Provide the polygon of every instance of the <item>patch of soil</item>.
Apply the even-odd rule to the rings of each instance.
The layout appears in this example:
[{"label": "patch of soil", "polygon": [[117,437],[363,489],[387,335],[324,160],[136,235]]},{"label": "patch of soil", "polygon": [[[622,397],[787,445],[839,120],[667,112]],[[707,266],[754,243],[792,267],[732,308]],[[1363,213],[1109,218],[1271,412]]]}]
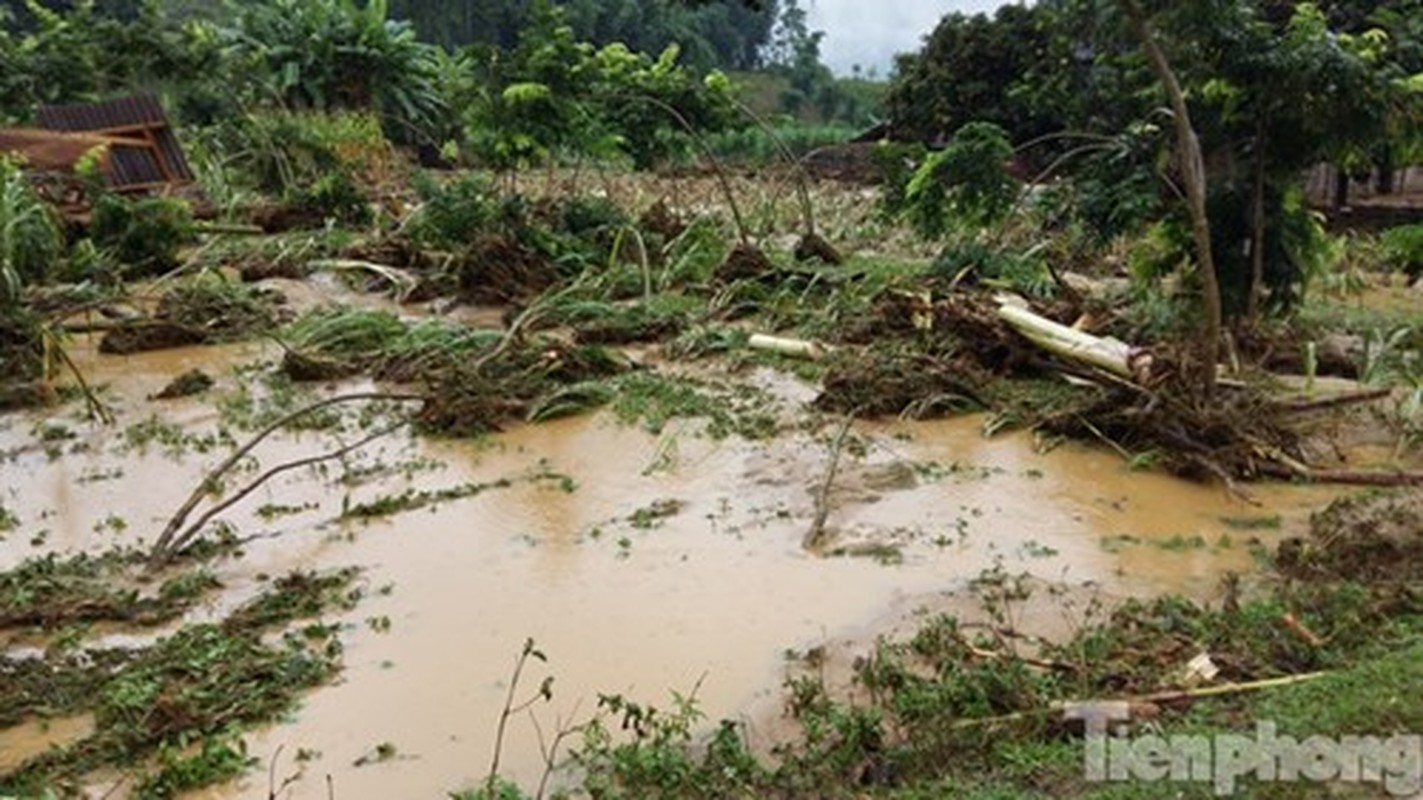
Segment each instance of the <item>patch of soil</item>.
[{"label": "patch of soil", "polygon": [[1282,542],[1277,553],[1277,568],[1286,575],[1297,578],[1359,581],[1373,584],[1414,582],[1423,579],[1423,492],[1409,491],[1370,494],[1338,500],[1311,518],[1311,529],[1308,538],[1292,538]]},{"label": "patch of soil", "polygon": [[192,369],[178,376],[168,383],[164,388],[154,395],[150,399],[172,399],[192,396],[206,391],[214,386],[215,382],[213,378],[199,369]]},{"label": "patch of soil", "polygon": [[550,341],[524,343],[511,348],[494,360],[479,366],[462,366],[428,377],[428,397],[416,419],[425,430],[453,436],[476,436],[498,431],[510,422],[525,419],[530,408],[540,399],[571,385],[618,374],[626,369],[626,364],[597,347],[572,346]]},{"label": "patch of soil", "polygon": [[834,246],[817,233],[809,233],[798,241],[794,250],[794,256],[797,261],[804,262],[815,260],[828,265],[838,265],[843,263],[844,257]]},{"label": "patch of soil", "polygon": [[665,340],[680,334],[686,327],[686,320],[679,316],[660,316],[644,312],[644,306],[633,307],[627,316],[577,323],[574,333],[575,340],[580,344],[621,345]]},{"label": "patch of soil", "polygon": [[[1270,372],[1303,375],[1309,372],[1308,358],[1305,345],[1296,337],[1283,338],[1269,337],[1257,333],[1240,336],[1240,348],[1243,355]],[[1358,379],[1366,345],[1361,337],[1332,334],[1322,338],[1315,349],[1313,370],[1316,375]]]},{"label": "patch of soil", "polygon": [[487,235],[475,242],[454,270],[460,298],[469,302],[497,304],[525,300],[536,296],[556,284],[561,278],[557,267],[544,256],[518,242],[499,235]]},{"label": "patch of soil", "polygon": [[244,283],[255,283],[269,279],[278,278],[296,280],[304,280],[307,276],[307,270],[305,266],[294,259],[279,259],[273,260],[255,257],[244,260],[237,265],[239,277]]},{"label": "patch of soil", "polygon": [[716,281],[723,283],[730,283],[743,280],[760,280],[773,278],[780,271],[763,251],[753,245],[743,242],[736,245],[730,252],[725,260],[717,269],[714,276]]},{"label": "patch of soil", "polygon": [[319,209],[285,204],[273,204],[256,208],[251,212],[250,221],[268,234],[280,233],[292,230],[319,228],[325,223],[326,213]]},{"label": "patch of soil", "polygon": [[448,297],[458,294],[459,286],[456,277],[445,272],[435,272],[420,275],[412,288],[401,296],[400,300],[404,303],[425,303],[441,298]]},{"label": "patch of soil", "polygon": [[685,230],[687,226],[681,216],[672,211],[663,199],[659,198],[640,217],[638,223],[639,228],[645,232],[660,236],[665,241],[670,241],[681,235]]},{"label": "patch of soil", "polygon": [[321,382],[341,379],[360,373],[365,366],[361,363],[313,355],[304,354],[294,350],[287,350],[279,367],[280,372],[292,380],[298,382]]},{"label": "patch of soil", "polygon": [[968,408],[985,408],[987,404],[982,396],[985,376],[961,361],[950,361],[930,354],[907,351],[888,353],[866,351],[839,361],[831,366],[822,382],[822,391],[813,404],[816,409],[836,413],[853,413],[858,416],[904,415],[920,418]]},{"label": "patch of soil", "polygon": [[111,330],[105,333],[99,344],[99,353],[121,355],[202,344],[209,341],[207,334],[202,330],[185,325],[162,321],[137,321]]},{"label": "patch of soil", "polygon": [[37,379],[36,381],[0,383],[0,412],[4,412],[50,405],[58,401],[58,394],[53,385],[47,381]]},{"label": "patch of soil", "polygon": [[0,317],[0,412],[46,404],[53,398],[54,389],[42,380],[44,350],[39,325],[22,314],[11,318]]},{"label": "patch of soil", "polygon": [[851,183],[870,185],[882,182],[882,171],[875,161],[874,154],[877,142],[852,142],[845,144],[820,148],[806,155],[800,163],[806,172],[817,179],[828,179]]},{"label": "patch of soil", "polygon": [[155,315],[160,320],[202,329],[218,340],[259,330],[269,329],[282,321],[276,307],[285,303],[285,296],[273,290],[218,291],[199,285],[178,287],[165,293],[158,302]]}]

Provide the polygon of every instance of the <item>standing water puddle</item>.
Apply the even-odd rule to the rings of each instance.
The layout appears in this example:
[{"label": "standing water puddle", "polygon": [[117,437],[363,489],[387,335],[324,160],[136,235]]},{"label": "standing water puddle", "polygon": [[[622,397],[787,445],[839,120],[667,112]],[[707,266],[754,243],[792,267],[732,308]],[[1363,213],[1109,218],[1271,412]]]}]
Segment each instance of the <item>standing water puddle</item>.
[{"label": "standing water puddle", "polygon": [[[325,798],[328,773],[341,799],[439,796],[474,783],[486,773],[514,659],[530,636],[550,660],[525,675],[520,695],[534,691],[545,674],[554,675],[554,702],[537,707],[543,728],[593,713],[600,691],[663,707],[673,691],[694,691],[709,719],[734,718],[776,690],[786,651],[862,630],[887,610],[964,584],[992,566],[1074,584],[1096,582],[1108,594],[1212,593],[1225,571],[1252,569],[1247,538],[1293,531],[1330,493],[1288,486],[1255,488],[1257,508],[1220,490],[1129,470],[1112,454],[1069,446],[1039,455],[1026,434],[983,439],[979,419],[859,425],[864,456],[845,455],[830,499],[832,539],[873,557],[817,557],[801,549],[827,465],[831,434],[789,432],[769,442],[713,441],[696,436],[697,425],[673,422],[659,437],[596,414],[516,429],[481,443],[393,439],[375,447],[391,459],[419,456],[444,463],[443,469],[416,472],[412,485],[430,489],[552,471],[573,481],[515,481],[511,487],[366,523],[336,523],[344,491],[307,473],[263,488],[227,518],[243,533],[275,532],[248,545],[242,558],[217,567],[227,592],[213,604],[225,607],[256,591],[263,579],[297,569],[362,566],[367,597],[344,618],[345,669],[337,684],[311,693],[291,720],[248,736],[249,750],[265,767],[204,797],[267,798],[266,762],[283,747],[276,780],[295,771],[298,750],[314,757],[286,797]],[[0,545],[5,567],[44,550],[100,549],[122,542],[149,541],[218,455],[115,454],[116,431],[64,422],[77,436],[57,459],[31,447],[6,464],[5,501],[24,525]],[[246,346],[82,359],[89,378],[122,399],[120,430],[155,413],[195,430],[209,429],[217,417],[209,398],[158,404],[142,400],[178,373],[197,365],[216,373],[260,355],[260,348]],[[509,721],[501,770],[530,786],[542,771],[535,729],[522,715]],[[315,434],[293,434],[263,447],[264,466],[324,447]],[[32,418],[12,415],[0,420],[0,453],[33,445]],[[264,522],[252,511],[265,503],[313,507],[300,514]],[[377,489],[397,493],[410,484],[398,476]],[[47,528],[39,547],[29,539]]]}]

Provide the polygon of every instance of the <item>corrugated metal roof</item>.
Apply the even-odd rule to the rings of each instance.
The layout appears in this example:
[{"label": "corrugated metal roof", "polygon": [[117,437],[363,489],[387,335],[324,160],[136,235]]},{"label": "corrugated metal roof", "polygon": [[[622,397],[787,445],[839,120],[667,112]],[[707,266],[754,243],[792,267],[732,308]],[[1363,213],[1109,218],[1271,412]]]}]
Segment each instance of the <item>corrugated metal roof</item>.
[{"label": "corrugated metal roof", "polygon": [[193,176],[158,98],[150,93],[101,102],[43,106],[38,111],[38,120],[43,127],[57,131],[95,133],[111,137],[135,140],[134,146],[115,144],[110,149],[110,167],[115,189],[156,184],[192,182]]}]

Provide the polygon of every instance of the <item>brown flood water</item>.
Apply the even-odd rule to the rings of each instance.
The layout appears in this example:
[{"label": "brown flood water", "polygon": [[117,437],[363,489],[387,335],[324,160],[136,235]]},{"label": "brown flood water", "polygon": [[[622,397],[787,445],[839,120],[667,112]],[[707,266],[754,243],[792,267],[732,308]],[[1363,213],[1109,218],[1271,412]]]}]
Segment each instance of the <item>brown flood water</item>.
[{"label": "brown flood water", "polygon": [[[1216,489],[1129,470],[1112,454],[1067,445],[1041,455],[1025,434],[983,439],[980,419],[861,425],[867,453],[843,458],[828,524],[842,543],[898,543],[903,560],[889,565],[867,557],[816,557],[801,548],[829,455],[825,439],[791,431],[771,442],[711,441],[695,436],[696,424],[673,423],[658,437],[598,414],[512,430],[483,443],[399,440],[377,446],[387,460],[425,455],[445,465],[413,478],[422,489],[523,475],[541,463],[577,481],[571,493],[547,482],[529,483],[367,524],[335,524],[344,491],[307,474],[278,482],[257,493],[228,518],[243,532],[272,532],[218,572],[227,589],[208,614],[258,591],[261,577],[299,568],[364,567],[367,596],[344,620],[345,670],[338,683],[309,694],[291,720],[248,736],[250,752],[264,763],[282,746],[277,781],[297,770],[297,750],[319,753],[285,797],[325,799],[328,773],[341,799],[442,796],[479,780],[488,770],[496,725],[516,655],[531,636],[550,660],[526,673],[523,692],[532,691],[546,673],[555,676],[553,703],[537,708],[544,729],[594,712],[598,693],[619,693],[657,706],[694,689],[709,719],[738,718],[775,694],[788,648],[805,648],[834,637],[870,637],[883,614],[964,584],[994,564],[1061,583],[1094,582],[1113,595],[1180,592],[1209,597],[1224,571],[1251,569],[1246,531],[1230,530],[1224,518],[1281,515],[1282,529],[1255,532],[1270,539],[1299,528],[1309,512],[1331,497],[1327,491],[1284,486],[1255,488],[1252,507]],[[51,459],[31,448],[5,463],[5,501],[22,519],[22,531],[0,541],[0,566],[44,550],[98,549],[122,541],[150,540],[217,455],[117,455],[118,432],[66,421],[88,450]],[[209,398],[155,404],[143,399],[180,371],[200,365],[219,377],[219,392],[234,385],[229,367],[263,355],[254,345],[111,357],[76,352],[90,377],[120,398],[121,428],[154,414],[200,431],[217,420]],[[501,766],[506,773],[530,785],[541,771],[535,730],[526,717],[511,719]],[[201,798],[267,798],[266,767]],[[34,417],[0,417],[0,453],[30,445]],[[679,500],[682,510],[650,529],[637,529],[626,518],[657,500]],[[321,447],[315,434],[296,434],[269,444],[263,464]],[[0,750],[44,748],[38,728],[0,733]],[[252,510],[266,503],[318,504],[304,514],[263,522]],[[406,487],[405,478],[350,491],[357,500]],[[355,767],[384,742],[395,746],[394,759]],[[761,375],[795,402],[807,392]],[[100,523],[112,514],[128,522],[121,532]],[[29,543],[39,529],[49,529],[41,548]]]}]

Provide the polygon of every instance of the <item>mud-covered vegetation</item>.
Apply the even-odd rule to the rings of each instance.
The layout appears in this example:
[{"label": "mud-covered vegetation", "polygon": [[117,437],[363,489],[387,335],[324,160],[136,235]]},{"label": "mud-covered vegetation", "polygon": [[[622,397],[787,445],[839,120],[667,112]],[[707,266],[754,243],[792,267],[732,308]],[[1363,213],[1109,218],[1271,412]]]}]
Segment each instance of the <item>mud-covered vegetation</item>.
[{"label": "mud-covered vegetation", "polygon": [[[1302,736],[1418,731],[1420,599],[1423,465],[1423,227],[1346,208],[1353,173],[1388,183],[1418,156],[1422,33],[1408,3],[1036,3],[977,17],[949,15],[887,86],[885,140],[814,151],[864,121],[878,89],[831,76],[798,4],[620,4],[621,16],[594,4],[402,3],[242,2],[220,15],[207,3],[0,4],[0,119],[32,126],[39,104],[90,101],[144,89],[162,95],[197,179],[148,196],[106,186],[102,151],[60,169],[74,203],[46,195],[53,167],[0,154],[0,407],[21,442],[4,460],[77,458],[118,446],[135,461],[200,457],[185,501],[130,523],[110,514],[92,530],[128,543],[50,541],[52,510],[21,520],[0,505],[0,727],[77,723],[78,734],[5,767],[0,796],[78,795],[119,773],[134,797],[170,797],[241,776],[272,753],[247,753],[246,734],[285,715],[341,670],[343,616],[365,595],[354,570],[251,575],[232,567],[254,541],[320,529],[328,543],[498,490],[577,491],[577,481],[541,461],[521,474],[447,483],[398,448],[497,435],[596,410],[656,437],[645,478],[676,458],[677,434],[718,442],[800,436],[829,448],[802,554],[860,553],[898,564],[898,543],[821,547],[840,461],[865,449],[855,424],[978,414],[985,434],[1028,430],[1046,447],[1068,439],[1244,497],[1261,481],[1373,486],[1316,514],[1308,535],[1276,542],[1250,520],[1259,573],[1229,577],[1208,601],[1156,596],[1080,609],[1080,625],[1055,641],[1029,637],[1020,610],[1062,587],[998,567],[955,589],[976,599],[976,617],[937,615],[848,658],[839,681],[824,647],[794,656],[783,692],[793,731],[773,747],[755,747],[737,722],[707,724],[693,691],[663,709],[617,694],[541,738],[545,783],[517,786],[499,768],[506,727],[554,695],[551,682],[520,687],[521,670],[546,656],[530,642],[515,663],[490,771],[449,781],[462,797],[705,797],[1154,796],[1161,786],[1096,786],[1081,774],[1082,732],[1063,713],[1106,698],[1130,703],[1129,731],[1222,731],[1267,718]],[[83,366],[175,347],[195,359],[137,398],[88,382]],[[647,534],[685,507],[665,497],[617,519]],[[330,501],[289,504],[279,494],[296,475],[317,482]],[[1306,170],[1327,162],[1338,175],[1331,198],[1312,193]],[[241,345],[238,367],[202,360],[219,345]],[[261,496],[259,532],[229,522]],[[816,180],[818,158],[852,181]],[[1258,785],[1250,792],[1283,798],[1299,787]],[[357,766],[398,758],[388,742]],[[1390,212],[1414,213],[1407,192]]]}]

